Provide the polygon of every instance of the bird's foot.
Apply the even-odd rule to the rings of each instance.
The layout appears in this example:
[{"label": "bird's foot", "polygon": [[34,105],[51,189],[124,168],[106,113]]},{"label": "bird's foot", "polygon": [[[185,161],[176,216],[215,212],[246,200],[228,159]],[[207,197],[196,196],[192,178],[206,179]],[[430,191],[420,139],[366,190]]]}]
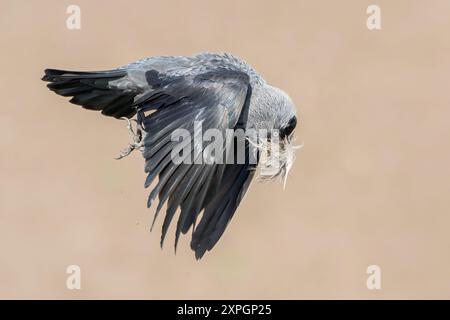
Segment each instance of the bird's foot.
[{"label": "bird's foot", "polygon": [[129,144],[127,148],[123,149],[120,153],[120,154],[114,159],[119,160],[127,156],[136,149],[142,151],[143,149],[142,127],[139,123],[139,122],[134,119],[131,120],[136,122],[136,130],[133,129],[130,119],[126,118],[127,117],[123,117],[120,119],[127,121],[127,128],[132,139],[132,142]]}]

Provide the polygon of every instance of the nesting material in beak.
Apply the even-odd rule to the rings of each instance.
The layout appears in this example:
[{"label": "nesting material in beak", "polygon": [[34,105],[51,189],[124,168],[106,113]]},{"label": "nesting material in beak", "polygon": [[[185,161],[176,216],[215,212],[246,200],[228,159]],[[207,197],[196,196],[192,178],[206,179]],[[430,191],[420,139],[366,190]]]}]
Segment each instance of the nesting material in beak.
[{"label": "nesting material in beak", "polygon": [[283,182],[283,187],[285,188],[288,175],[295,160],[295,151],[304,145],[292,145],[291,137],[287,137],[281,140],[261,139],[256,144],[252,142],[251,143],[255,148],[255,152],[259,152],[258,173],[257,178],[263,181],[270,180],[280,177]]}]

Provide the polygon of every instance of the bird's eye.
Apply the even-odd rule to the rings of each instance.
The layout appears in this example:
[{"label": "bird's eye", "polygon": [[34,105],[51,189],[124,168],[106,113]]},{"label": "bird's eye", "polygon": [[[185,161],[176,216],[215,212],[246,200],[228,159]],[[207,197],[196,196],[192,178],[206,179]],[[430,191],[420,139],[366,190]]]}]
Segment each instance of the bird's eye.
[{"label": "bird's eye", "polygon": [[280,130],[280,138],[283,139],[286,137],[290,136],[291,134],[294,130],[297,124],[297,119],[294,115],[289,121],[287,125]]}]

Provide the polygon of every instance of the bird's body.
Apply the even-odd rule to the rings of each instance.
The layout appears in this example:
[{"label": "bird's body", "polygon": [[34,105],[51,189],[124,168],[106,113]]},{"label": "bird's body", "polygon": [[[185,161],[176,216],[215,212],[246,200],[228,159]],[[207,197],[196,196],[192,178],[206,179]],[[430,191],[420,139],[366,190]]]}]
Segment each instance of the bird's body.
[{"label": "bird's body", "polygon": [[[228,129],[278,131],[282,153],[275,153],[282,161],[274,175],[286,174],[292,164],[288,139],[296,125],[295,108],[289,96],[279,89],[268,85],[258,73],[244,61],[229,54],[204,53],[191,57],[175,56],[153,57],[140,60],[114,70],[97,72],[76,72],[47,69],[43,80],[51,82],[47,86],[60,95],[72,97],[71,102],[92,110],[101,110],[104,115],[120,118],[130,118],[137,114],[137,123],[143,127],[144,137],[141,146],[146,163],[145,168],[148,175],[145,184],[146,188],[159,176],[158,182],[149,197],[148,206],[159,196],[159,202],[155,218],[163,205],[167,203],[166,215],[163,223],[161,244],[178,207],[181,212],[177,223],[175,247],[181,233],[186,233],[192,226],[193,230],[191,245],[198,259],[214,246],[224,231],[251,182],[256,164],[250,161],[251,152],[246,152],[244,162],[206,163],[197,160],[203,158],[190,143],[195,140],[194,124],[200,122],[204,130],[213,129],[225,136]],[[173,159],[173,151],[177,146],[177,141],[173,141],[173,132],[182,129],[194,136],[188,141],[191,162],[175,163]],[[245,150],[249,150],[250,144],[259,144],[258,140],[246,140]],[[223,142],[223,151],[230,145],[228,140]],[[228,155],[221,151],[227,160]],[[196,223],[203,211],[200,221]]]}]

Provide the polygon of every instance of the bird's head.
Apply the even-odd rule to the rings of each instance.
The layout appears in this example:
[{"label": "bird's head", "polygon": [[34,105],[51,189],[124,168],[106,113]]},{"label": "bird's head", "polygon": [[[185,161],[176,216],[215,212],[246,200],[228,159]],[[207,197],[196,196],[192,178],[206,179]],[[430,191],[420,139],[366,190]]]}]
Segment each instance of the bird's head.
[{"label": "bird's head", "polygon": [[255,91],[253,102],[251,101],[249,113],[249,127],[257,130],[258,134],[258,138],[250,141],[259,155],[259,177],[263,180],[271,179],[279,177],[286,183],[286,179],[295,159],[295,150],[302,146],[293,146],[293,135],[298,122],[295,105],[289,96],[283,91],[270,85],[266,85]]}]

